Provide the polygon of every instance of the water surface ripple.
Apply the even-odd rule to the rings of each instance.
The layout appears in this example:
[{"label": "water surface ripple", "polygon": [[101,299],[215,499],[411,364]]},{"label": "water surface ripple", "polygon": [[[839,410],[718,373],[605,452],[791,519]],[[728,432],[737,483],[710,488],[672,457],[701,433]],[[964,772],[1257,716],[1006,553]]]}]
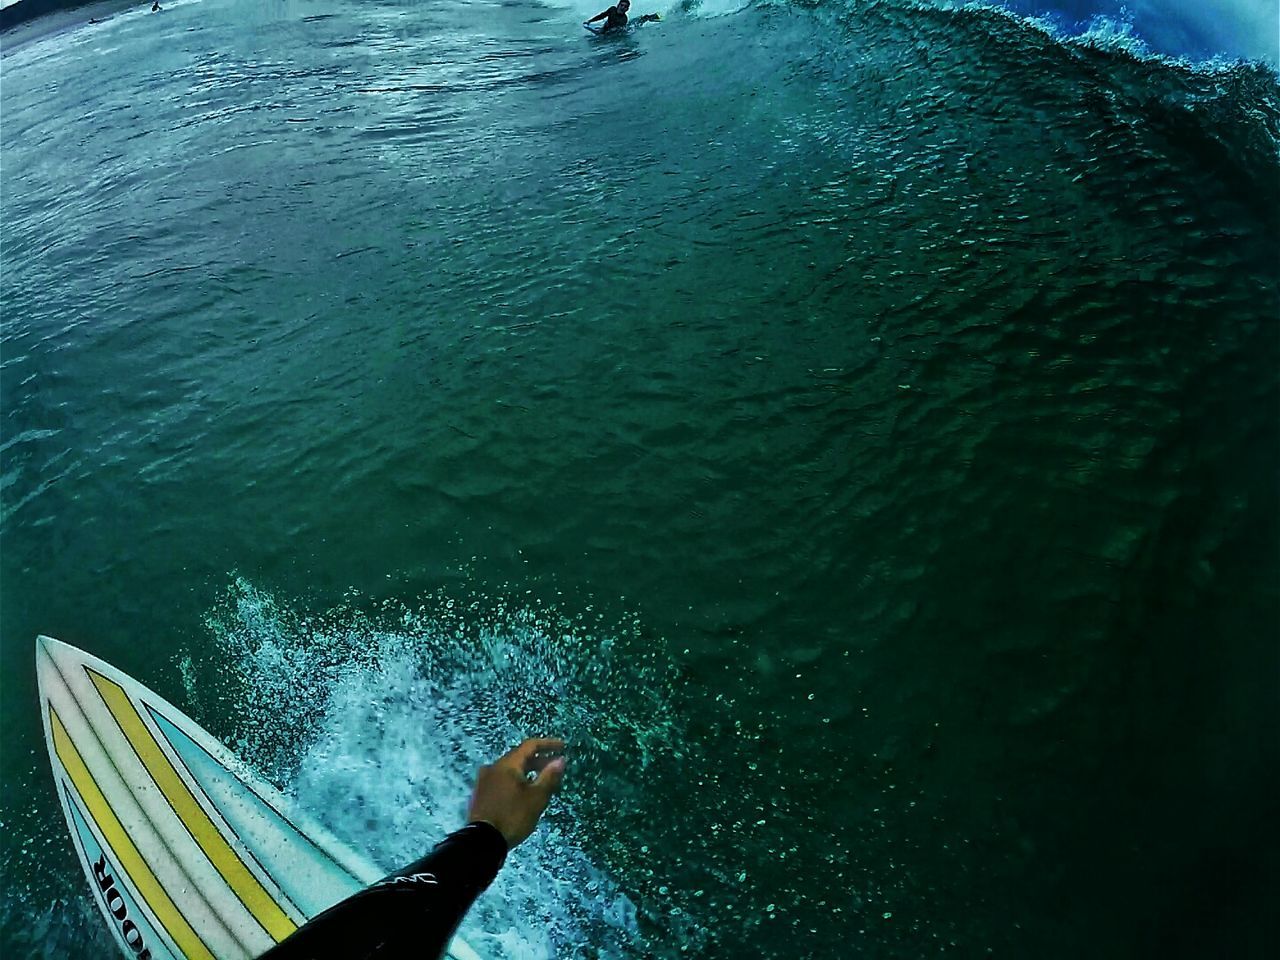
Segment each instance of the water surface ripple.
[{"label": "water surface ripple", "polygon": [[[3,330],[0,341],[4,771],[4,955],[87,957],[105,950],[63,837],[41,755],[29,642],[38,631],[81,643],[183,703],[176,664],[215,679],[205,615],[237,577],[316,610],[334,607],[348,590],[410,603],[441,588],[642,623],[617,650],[668,649],[678,680],[664,693],[680,739],[641,775],[577,783],[577,843],[637,910],[639,926],[556,955],[742,957],[915,957],[945,953],[1018,957],[1258,956],[1276,937],[1276,689],[1280,175],[1277,76],[1261,65],[1200,68],[1059,39],[1012,16],[888,1],[816,9],[761,3],[724,18],[679,11],[617,42],[579,36],[583,10],[524,3],[204,2],[6,45],[3,61]],[[604,700],[574,707],[582,717],[644,695],[640,673]],[[200,718],[226,736],[237,708],[209,701]],[[507,943],[513,957],[540,921],[529,915]]]}]

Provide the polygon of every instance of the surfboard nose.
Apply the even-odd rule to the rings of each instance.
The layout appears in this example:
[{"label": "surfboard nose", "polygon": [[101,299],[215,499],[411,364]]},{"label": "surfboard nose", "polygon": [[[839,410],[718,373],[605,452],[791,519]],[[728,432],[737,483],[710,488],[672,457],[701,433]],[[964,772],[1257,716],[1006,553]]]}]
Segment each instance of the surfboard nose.
[{"label": "surfboard nose", "polygon": [[53,666],[56,648],[63,645],[53,638],[42,634],[37,636],[35,644],[35,660],[38,684],[43,698],[45,686],[46,674]]},{"label": "surfboard nose", "polygon": [[76,660],[84,660],[86,655],[75,647],[46,635],[41,634],[36,638],[35,653],[37,680],[41,690],[45,690],[50,671],[65,672]]},{"label": "surfboard nose", "polygon": [[41,634],[37,636],[35,646],[36,659],[38,663],[44,658],[54,660],[65,656],[67,652],[74,649],[70,645],[49,636]]}]

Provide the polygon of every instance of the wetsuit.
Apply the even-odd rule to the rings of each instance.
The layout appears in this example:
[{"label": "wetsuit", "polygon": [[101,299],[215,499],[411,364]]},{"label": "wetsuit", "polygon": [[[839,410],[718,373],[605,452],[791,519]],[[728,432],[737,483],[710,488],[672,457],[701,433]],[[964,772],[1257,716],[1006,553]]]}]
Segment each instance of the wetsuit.
[{"label": "wetsuit", "polygon": [[618,10],[617,6],[611,6],[605,13],[607,20],[600,30],[603,32],[625,27],[628,22],[628,15]]},{"label": "wetsuit", "polygon": [[508,852],[506,840],[496,828],[485,822],[475,822],[449,835],[429,854],[327,910],[262,955],[259,960],[389,960],[409,957],[433,960],[443,954],[459,922],[478,895],[492,883]]}]

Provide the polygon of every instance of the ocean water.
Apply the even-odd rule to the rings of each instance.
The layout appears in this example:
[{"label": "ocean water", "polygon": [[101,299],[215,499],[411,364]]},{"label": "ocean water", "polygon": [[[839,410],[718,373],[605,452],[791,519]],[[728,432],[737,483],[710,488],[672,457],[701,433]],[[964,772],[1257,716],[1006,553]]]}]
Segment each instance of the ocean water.
[{"label": "ocean water", "polygon": [[680,3],[624,38],[585,35],[588,3],[178,0],[159,14],[111,2],[21,26],[0,36],[0,772],[0,957],[90,958],[114,952],[74,861],[50,782],[35,704],[33,638],[43,631],[105,657],[182,706],[351,842],[391,869],[459,823],[474,768],[527,733],[565,735],[573,754],[565,791],[463,928],[488,958],[1267,957],[1278,943],[1280,614],[1280,106],[1273,8],[1257,4],[1012,4],[1010,8],[905,1]]}]

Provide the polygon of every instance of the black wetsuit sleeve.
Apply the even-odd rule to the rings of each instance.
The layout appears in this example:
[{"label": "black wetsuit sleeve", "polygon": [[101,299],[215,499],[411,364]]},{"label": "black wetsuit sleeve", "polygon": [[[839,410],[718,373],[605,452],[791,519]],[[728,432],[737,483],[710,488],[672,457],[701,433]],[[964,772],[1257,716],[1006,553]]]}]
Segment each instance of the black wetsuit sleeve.
[{"label": "black wetsuit sleeve", "polygon": [[449,835],[425,856],[318,915],[261,956],[260,960],[385,960],[392,958],[417,958],[435,960],[442,955],[463,916],[479,894],[491,884],[508,853],[504,836],[487,822],[474,822]]}]

